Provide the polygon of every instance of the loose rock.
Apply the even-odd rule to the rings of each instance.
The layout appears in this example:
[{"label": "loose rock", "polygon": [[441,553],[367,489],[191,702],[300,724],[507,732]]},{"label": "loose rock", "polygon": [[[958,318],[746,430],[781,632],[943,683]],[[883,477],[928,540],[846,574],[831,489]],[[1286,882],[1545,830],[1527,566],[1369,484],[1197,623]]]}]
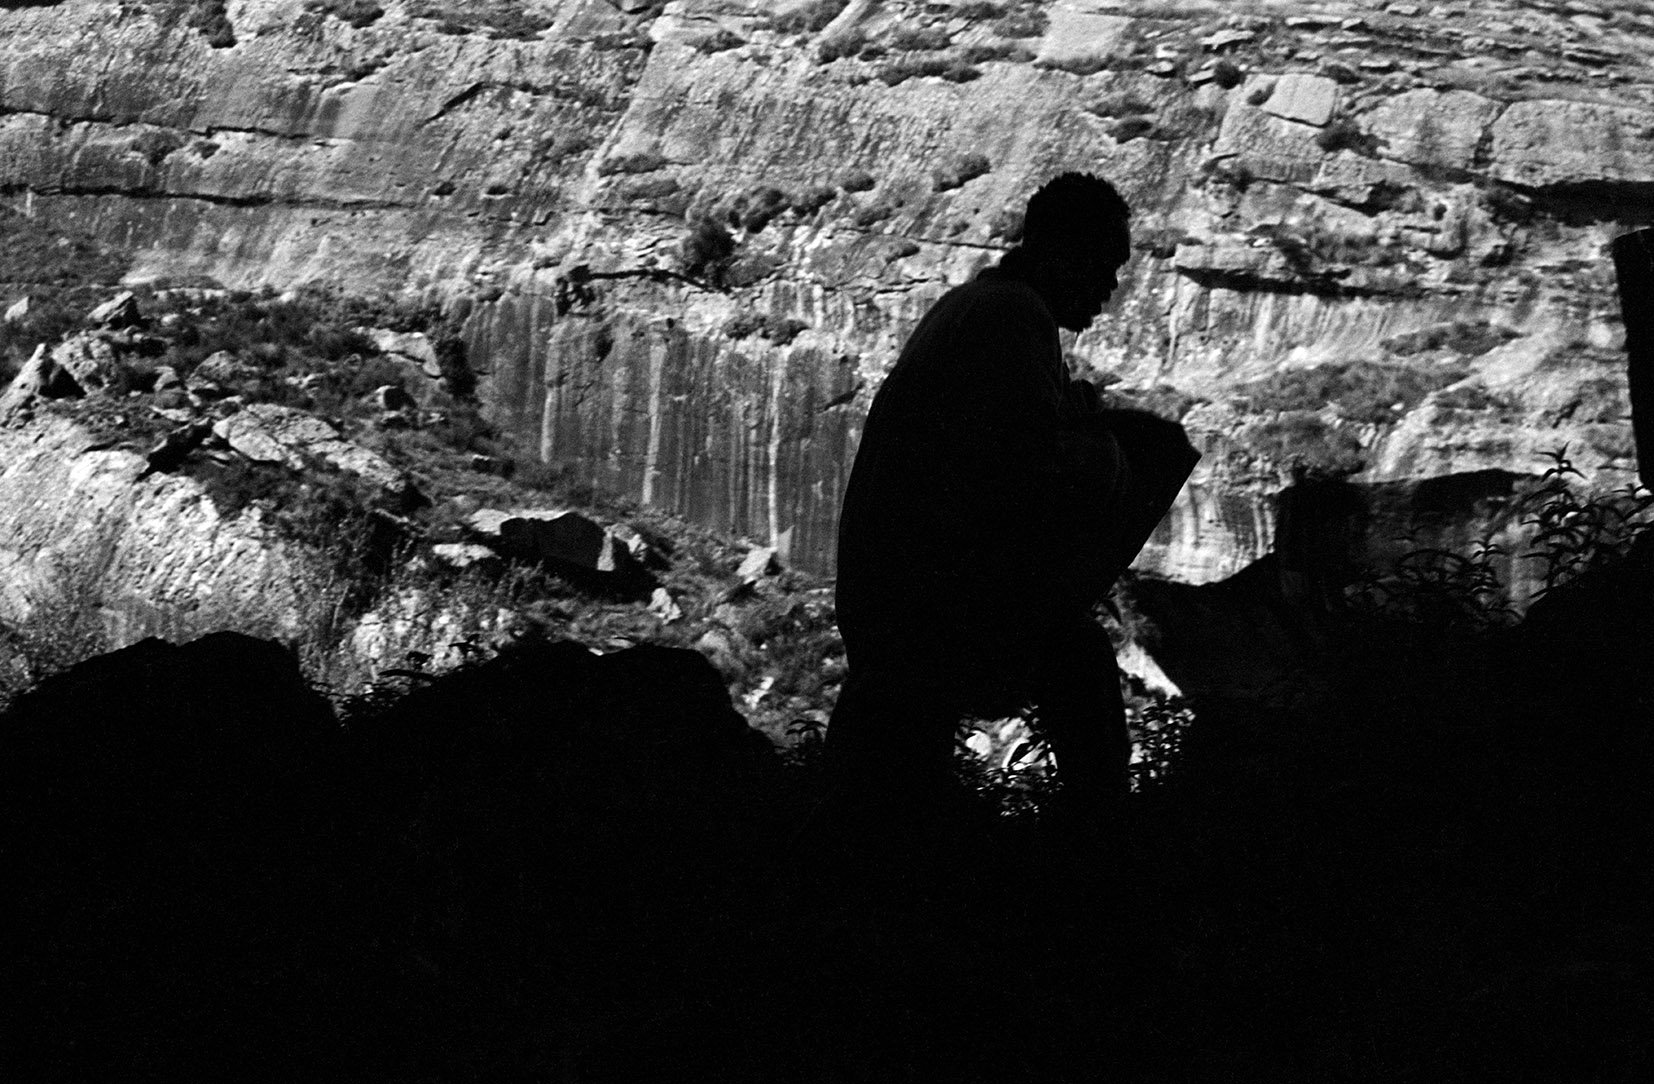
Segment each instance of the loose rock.
[{"label": "loose rock", "polygon": [[97,327],[110,328],[123,328],[136,326],[142,323],[142,315],[133,293],[129,291],[124,291],[95,308],[87,315],[87,322]]},{"label": "loose rock", "polygon": [[559,563],[595,572],[620,573],[635,570],[636,563],[625,543],[610,530],[581,514],[569,510],[527,509],[511,511],[484,509],[473,514],[468,521],[469,528],[496,551],[505,556],[523,560]]}]

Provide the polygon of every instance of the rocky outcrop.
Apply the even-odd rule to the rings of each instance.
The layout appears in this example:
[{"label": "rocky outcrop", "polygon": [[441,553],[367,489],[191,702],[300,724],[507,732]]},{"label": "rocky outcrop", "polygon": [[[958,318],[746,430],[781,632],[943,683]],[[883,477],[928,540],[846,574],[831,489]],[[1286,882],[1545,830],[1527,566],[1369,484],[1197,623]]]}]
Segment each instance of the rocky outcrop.
[{"label": "rocky outcrop", "polygon": [[254,462],[271,463],[302,471],[313,458],[337,470],[357,475],[390,496],[405,502],[419,499],[411,479],[375,452],[344,439],[334,425],[305,411],[270,403],[252,404],[213,424],[213,433],[237,453]]},{"label": "rocky outcrop", "polygon": [[[1011,243],[1019,204],[1041,179],[1066,167],[1099,170],[1117,181],[1135,208],[1138,252],[1107,321],[1068,345],[1076,366],[1137,403],[1210,406],[1187,419],[1207,460],[1138,567],[1177,578],[1222,579],[1270,551],[1278,493],[1305,467],[1386,488],[1450,473],[1538,472],[1532,451],[1562,444],[1598,488],[1631,479],[1611,384],[1623,380],[1606,240],[1649,215],[1654,94],[1645,21],[1605,4],[1333,5],[1287,18],[1227,8],[1061,0],[985,16],[979,6],[850,3],[822,29],[760,1],[676,0],[662,7],[547,0],[520,27],[432,14],[444,4],[384,4],[382,18],[348,20],[297,0],[246,0],[231,9],[236,45],[215,49],[197,29],[91,0],[0,13],[0,185],[20,206],[130,238],[140,252],[133,276],[208,274],[228,285],[317,281],[438,296],[467,316],[466,334],[490,413],[542,456],[605,487],[774,546],[791,565],[828,568],[839,497],[867,402],[923,307]],[[1268,375],[1361,362],[1463,374],[1379,421],[1319,418],[1324,439],[1351,452],[1309,465],[1282,452],[1281,430],[1311,421],[1234,404]],[[685,240],[710,218],[733,232],[726,255]],[[1485,351],[1442,328],[1501,326],[1513,335]],[[1441,342],[1407,353],[1408,335]]]},{"label": "rocky outcrop", "polygon": [[102,642],[117,647],[150,635],[177,636],[223,628],[288,639],[304,634],[313,615],[304,604],[309,573],[301,559],[269,534],[255,516],[224,517],[193,480],[147,470],[146,458],[133,452],[102,448],[92,434],[67,420],[47,418],[25,428],[0,428],[0,625],[10,633],[53,637],[78,626],[76,613],[92,615],[84,630],[88,645],[59,644],[65,652]]}]

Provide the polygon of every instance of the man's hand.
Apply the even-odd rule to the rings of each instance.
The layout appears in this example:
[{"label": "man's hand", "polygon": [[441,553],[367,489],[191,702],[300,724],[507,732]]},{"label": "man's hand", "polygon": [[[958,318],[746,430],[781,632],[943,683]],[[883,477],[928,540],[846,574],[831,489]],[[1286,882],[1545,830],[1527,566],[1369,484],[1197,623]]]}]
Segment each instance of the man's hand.
[{"label": "man's hand", "polygon": [[1101,397],[1095,385],[1084,379],[1073,379],[1065,387],[1065,411],[1072,416],[1083,416],[1097,413],[1103,406]]}]

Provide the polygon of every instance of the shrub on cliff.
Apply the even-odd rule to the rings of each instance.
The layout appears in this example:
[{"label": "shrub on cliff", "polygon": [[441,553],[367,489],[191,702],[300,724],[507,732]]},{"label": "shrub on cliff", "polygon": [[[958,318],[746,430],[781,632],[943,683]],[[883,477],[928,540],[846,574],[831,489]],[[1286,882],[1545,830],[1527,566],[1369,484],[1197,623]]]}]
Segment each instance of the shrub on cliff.
[{"label": "shrub on cliff", "polygon": [[679,248],[684,273],[693,277],[701,277],[715,283],[720,283],[728,263],[735,251],[735,242],[728,229],[710,217],[699,217],[692,223],[690,232]]},{"label": "shrub on cliff", "polygon": [[943,55],[905,58],[885,65],[878,71],[878,78],[888,86],[895,87],[912,78],[933,77],[956,83],[969,82],[980,77],[981,71],[959,57]]},{"label": "shrub on cliff", "polygon": [[552,25],[553,19],[529,10],[518,0],[417,0],[408,7],[408,14],[414,18],[437,21],[442,32],[459,35],[483,31],[494,37],[514,40],[533,41]]},{"label": "shrub on cliff", "polygon": [[1392,424],[1432,392],[1468,377],[1469,369],[1456,365],[1421,367],[1360,362],[1288,369],[1243,386],[1238,395],[1252,411],[1314,411],[1330,404],[1342,419],[1373,424]]},{"label": "shrub on cliff", "polygon": [[384,9],[372,0],[306,0],[305,11],[331,16],[359,29],[367,27],[378,21],[384,14]]}]

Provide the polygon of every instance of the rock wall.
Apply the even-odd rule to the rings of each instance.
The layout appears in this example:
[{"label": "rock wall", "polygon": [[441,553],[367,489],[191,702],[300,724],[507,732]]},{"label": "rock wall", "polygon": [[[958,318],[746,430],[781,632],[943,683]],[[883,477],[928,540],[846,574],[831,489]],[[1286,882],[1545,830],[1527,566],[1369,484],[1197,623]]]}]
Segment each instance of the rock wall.
[{"label": "rock wall", "polygon": [[[1019,205],[1044,177],[1072,167],[1109,175],[1136,209],[1137,256],[1101,326],[1070,343],[1076,370],[1109,381],[1122,398],[1180,412],[1207,458],[1139,568],[1196,583],[1228,577],[1272,549],[1280,491],[1303,474],[1346,478],[1405,520],[1417,481],[1487,472],[1538,473],[1538,453],[1561,446],[1601,489],[1632,481],[1631,437],[1607,242],[1625,228],[1654,221],[1654,5],[1618,2],[1242,3],[1081,0],[1000,4],[590,0],[383,0],[381,16],[347,21],[329,0],[231,0],[232,45],[178,18],[182,0],[66,1],[0,11],[0,190],[12,204],[117,237],[142,253],[134,278],[208,276],[228,285],[329,281],[351,289],[420,292],[463,308],[488,407],[529,449],[640,499],[779,547],[795,564],[829,568],[834,517],[863,412],[906,331],[935,297],[994,258],[1016,234]],[[1338,400],[1284,407],[1260,382],[1323,365],[1374,366],[1423,388],[1388,403]],[[730,225],[735,249],[722,265],[686,255],[685,240],[702,217]],[[1461,519],[1465,539],[1499,517],[1485,508]]]}]

